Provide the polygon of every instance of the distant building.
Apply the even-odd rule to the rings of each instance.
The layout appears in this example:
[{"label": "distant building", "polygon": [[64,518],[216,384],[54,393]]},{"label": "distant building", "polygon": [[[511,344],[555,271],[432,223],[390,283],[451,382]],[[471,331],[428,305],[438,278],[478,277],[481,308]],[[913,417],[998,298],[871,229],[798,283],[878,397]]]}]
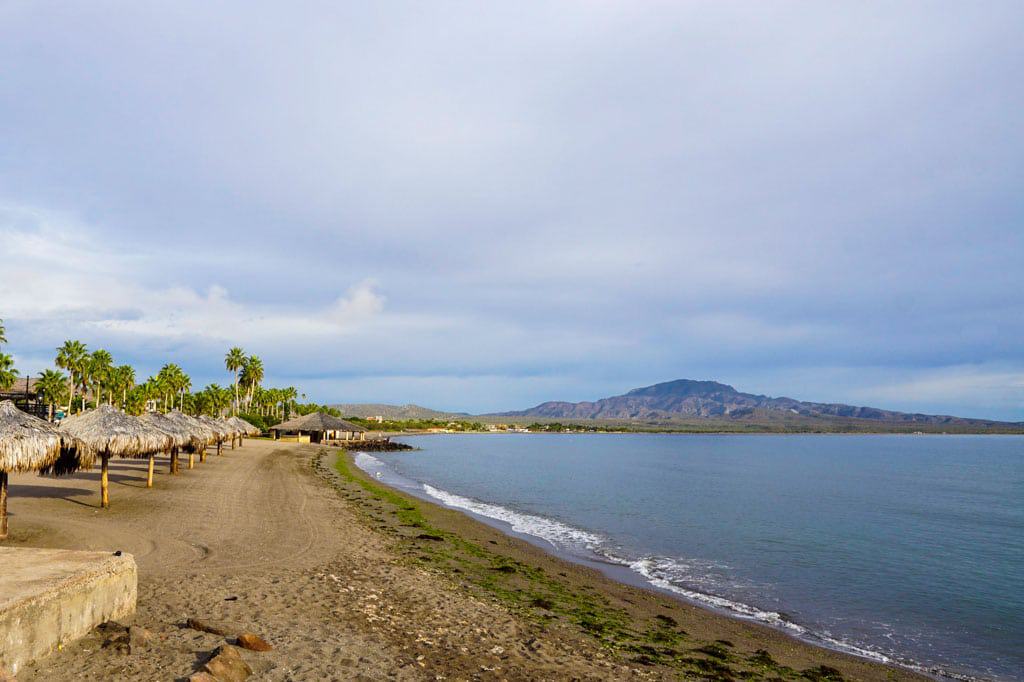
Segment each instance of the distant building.
[{"label": "distant building", "polygon": [[20,410],[44,419],[48,417],[48,406],[44,404],[41,397],[37,391],[38,378],[20,375],[10,389],[0,390],[0,401],[11,400]]}]

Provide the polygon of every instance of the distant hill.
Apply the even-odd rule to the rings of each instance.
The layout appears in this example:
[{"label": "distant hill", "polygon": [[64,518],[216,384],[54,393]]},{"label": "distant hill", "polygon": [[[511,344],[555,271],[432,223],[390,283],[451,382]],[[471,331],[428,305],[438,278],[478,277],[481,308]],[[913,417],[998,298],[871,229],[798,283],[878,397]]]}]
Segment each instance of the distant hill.
[{"label": "distant hill", "polygon": [[339,410],[344,416],[364,418],[378,416],[382,416],[386,419],[393,420],[432,419],[444,420],[454,418],[461,418],[470,416],[466,413],[457,413],[443,412],[412,404],[402,405],[378,404],[367,404],[334,404],[329,406]]},{"label": "distant hill", "polygon": [[801,401],[786,397],[773,397],[740,392],[731,386],[717,382],[681,379],[632,390],[625,394],[589,402],[546,402],[526,410],[502,413],[495,416],[577,420],[586,419],[662,421],[712,419],[719,421],[777,422],[782,419],[795,423],[864,420],[882,425],[919,425],[933,427],[946,426],[984,430],[991,427],[1024,427],[1024,423],[1011,423],[937,415],[906,413],[870,407]]}]

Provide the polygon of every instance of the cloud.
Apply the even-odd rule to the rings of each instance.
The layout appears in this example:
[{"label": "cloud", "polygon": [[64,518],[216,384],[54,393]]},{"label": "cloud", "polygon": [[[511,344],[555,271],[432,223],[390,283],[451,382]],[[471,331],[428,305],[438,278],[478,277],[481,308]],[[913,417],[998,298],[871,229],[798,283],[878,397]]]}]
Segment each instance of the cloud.
[{"label": "cloud", "polygon": [[[1024,368],[1024,315],[1020,186],[1024,180],[1024,133],[1017,123],[1024,99],[1014,66],[1024,62],[1024,46],[1012,31],[1024,17],[1019,2],[801,6],[718,3],[603,3],[491,4],[465,13],[458,5],[295,3],[285,7],[187,2],[157,8],[118,4],[7,3],[0,11],[0,250],[0,309],[25,364],[49,357],[53,345],[74,334],[147,368],[175,358],[199,376],[217,377],[225,343],[263,355],[271,380],[310,384],[323,401],[408,392],[455,409],[501,409],[550,398],[592,398],[680,375],[723,379],[750,389],[816,399],[930,405],[944,389],[949,410],[989,409],[967,384],[914,384],[918,378],[964,366],[998,367],[1010,375]],[[1001,402],[992,414],[1020,417],[1020,406]],[[903,397],[881,390],[889,382],[907,386]]]}]

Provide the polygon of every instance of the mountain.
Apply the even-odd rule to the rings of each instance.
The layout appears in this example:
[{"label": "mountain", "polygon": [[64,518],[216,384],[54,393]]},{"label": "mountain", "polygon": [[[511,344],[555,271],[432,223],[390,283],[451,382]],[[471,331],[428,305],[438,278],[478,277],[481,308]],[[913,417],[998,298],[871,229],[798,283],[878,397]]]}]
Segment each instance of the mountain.
[{"label": "mountain", "polygon": [[777,421],[782,418],[794,421],[864,420],[892,425],[959,426],[963,427],[1022,426],[1002,422],[937,415],[913,414],[868,407],[801,401],[786,397],[776,398],[737,391],[734,387],[717,382],[682,379],[631,390],[626,394],[588,402],[546,402],[529,409],[494,416],[546,418],[568,420],[589,419],[663,421],[705,419],[751,421]]},{"label": "mountain", "polygon": [[382,416],[386,419],[393,420],[432,419],[444,420],[469,416],[465,413],[457,413],[443,412],[412,404],[403,405],[377,404],[334,404],[329,406],[339,410],[344,416],[364,418],[378,416]]}]

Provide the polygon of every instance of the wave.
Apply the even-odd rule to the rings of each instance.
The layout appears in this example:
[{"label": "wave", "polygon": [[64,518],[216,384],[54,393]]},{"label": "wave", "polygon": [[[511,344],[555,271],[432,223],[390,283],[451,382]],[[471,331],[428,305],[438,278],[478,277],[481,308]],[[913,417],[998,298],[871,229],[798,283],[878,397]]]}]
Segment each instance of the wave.
[{"label": "wave", "polygon": [[596,534],[570,526],[553,519],[519,512],[497,505],[481,502],[439,489],[424,483],[422,485],[424,492],[448,506],[469,511],[482,516],[507,523],[516,532],[526,534],[546,540],[558,549],[578,550],[583,549],[596,553],[604,544],[604,540]]}]

